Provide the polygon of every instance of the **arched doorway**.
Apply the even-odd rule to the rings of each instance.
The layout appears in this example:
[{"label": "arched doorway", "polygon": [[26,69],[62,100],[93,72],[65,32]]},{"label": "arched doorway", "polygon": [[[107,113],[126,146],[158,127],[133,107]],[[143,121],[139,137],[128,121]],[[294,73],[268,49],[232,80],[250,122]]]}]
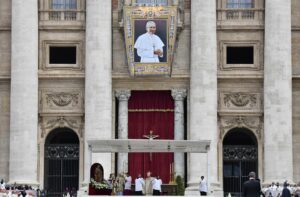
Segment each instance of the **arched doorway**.
[{"label": "arched doorway", "polygon": [[62,192],[67,188],[70,190],[74,189],[78,191],[79,181],[79,141],[78,137],[74,131],[70,129],[66,128],[57,128],[51,132],[47,137],[45,143],[44,181],[44,187],[48,192],[48,197],[55,197],[62,196]]},{"label": "arched doorway", "polygon": [[243,183],[248,180],[248,176],[249,172],[254,171],[257,173],[258,165],[258,150],[257,141],[255,135],[249,130],[245,128],[236,128],[229,131],[224,138],[223,143],[223,177],[224,195],[227,196],[229,192],[233,196],[238,196],[236,197],[242,196]]}]

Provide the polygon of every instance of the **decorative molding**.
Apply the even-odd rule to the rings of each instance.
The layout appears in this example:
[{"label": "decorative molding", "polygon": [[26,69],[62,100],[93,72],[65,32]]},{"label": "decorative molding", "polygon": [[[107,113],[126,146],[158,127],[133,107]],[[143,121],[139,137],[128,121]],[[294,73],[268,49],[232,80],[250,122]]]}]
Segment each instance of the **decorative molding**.
[{"label": "decorative molding", "polygon": [[226,133],[230,130],[234,128],[246,128],[254,132],[256,136],[260,139],[262,134],[263,122],[263,117],[261,116],[223,116],[225,117],[220,117],[220,139],[222,139]]},{"label": "decorative molding", "polygon": [[236,92],[238,93],[232,93],[224,94],[224,102],[225,106],[230,107],[233,105],[237,107],[244,107],[248,105],[251,107],[255,106],[257,101],[257,95],[248,93]]},{"label": "decorative molding", "polygon": [[58,107],[63,107],[71,104],[72,106],[76,106],[78,104],[79,100],[79,93],[71,93],[62,92],[58,93],[50,93],[46,94],[46,97],[47,103],[49,107],[53,107],[53,105],[60,106]]},{"label": "decorative molding", "polygon": [[42,113],[84,113],[84,105],[83,90],[79,89],[70,89],[62,88],[64,89],[53,90],[45,89],[40,91],[40,103],[39,112]]},{"label": "decorative molding", "polygon": [[262,97],[261,93],[257,93],[239,92],[220,92],[219,95],[219,111],[222,112],[233,112],[237,111],[242,112],[240,111],[247,112],[262,112]]},{"label": "decorative molding", "polygon": [[175,101],[183,101],[186,96],[187,96],[187,92],[186,89],[172,89],[172,96]]},{"label": "decorative molding", "polygon": [[41,127],[41,138],[44,138],[48,133],[56,128],[69,128],[73,130],[78,133],[81,138],[83,135],[83,131],[82,133],[84,122],[84,118],[80,116],[76,117],[58,116],[54,116],[56,117],[40,117],[39,119]]}]

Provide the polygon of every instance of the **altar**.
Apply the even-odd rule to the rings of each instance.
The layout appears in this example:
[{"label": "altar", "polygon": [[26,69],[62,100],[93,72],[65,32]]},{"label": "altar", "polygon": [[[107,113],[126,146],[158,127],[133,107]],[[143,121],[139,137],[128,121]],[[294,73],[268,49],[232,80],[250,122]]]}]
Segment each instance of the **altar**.
[{"label": "altar", "polygon": [[[148,153],[152,154],[159,153],[208,153],[210,146],[210,140],[168,140],[164,139],[160,140],[146,139],[117,139],[99,140],[95,140],[91,139],[87,140],[89,148],[90,159],[92,158],[92,154],[103,153]],[[177,194],[177,186],[175,180],[175,172],[173,168],[171,168],[170,174],[173,174],[168,185],[164,181],[161,187],[162,187],[162,191],[161,195],[171,196]],[[135,191],[134,184],[132,187],[132,191]],[[93,165],[91,162],[89,166]]]}]

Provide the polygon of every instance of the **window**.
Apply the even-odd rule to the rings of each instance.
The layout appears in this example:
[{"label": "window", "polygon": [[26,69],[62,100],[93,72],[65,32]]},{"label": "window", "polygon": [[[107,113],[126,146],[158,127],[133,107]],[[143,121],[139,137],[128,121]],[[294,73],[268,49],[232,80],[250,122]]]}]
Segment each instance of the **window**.
[{"label": "window", "polygon": [[218,53],[219,53],[220,63],[220,70],[225,70],[229,71],[237,69],[252,70],[259,70],[261,69],[261,65],[263,65],[263,51],[261,43],[263,41],[259,40],[255,40],[233,41],[229,41],[223,40],[225,41],[220,41],[220,49]]},{"label": "window", "polygon": [[226,60],[227,64],[254,64],[254,50],[253,46],[233,47],[229,47],[228,45],[227,50],[227,55]]},{"label": "window", "polygon": [[250,8],[254,8],[254,0],[227,0],[227,8],[235,9],[236,8],[246,8],[244,9]]},{"label": "window", "polygon": [[83,70],[84,55],[82,52],[84,47],[83,46],[83,41],[81,40],[43,40],[41,43],[41,47],[42,51],[41,56],[39,59],[40,65],[40,69],[43,70],[68,70],[79,71]]},{"label": "window", "polygon": [[49,57],[49,63],[52,64],[76,64],[76,46],[69,46],[71,47],[66,46],[60,47],[62,46],[50,46],[49,51],[50,52]]},{"label": "window", "polygon": [[54,10],[66,10],[77,9],[77,0],[50,0],[50,8]]},{"label": "window", "polygon": [[168,4],[168,0],[136,0],[136,4],[139,5],[153,6],[154,5],[163,6],[167,6]]}]

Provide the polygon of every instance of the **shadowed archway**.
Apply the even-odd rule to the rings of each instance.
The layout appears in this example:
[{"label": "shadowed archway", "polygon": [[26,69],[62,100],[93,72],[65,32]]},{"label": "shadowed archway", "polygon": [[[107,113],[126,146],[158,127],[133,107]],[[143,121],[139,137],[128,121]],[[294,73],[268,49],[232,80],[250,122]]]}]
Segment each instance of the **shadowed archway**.
[{"label": "shadowed archway", "polygon": [[224,195],[226,196],[230,193],[235,196],[242,196],[242,192],[243,184],[248,179],[248,175],[250,171],[255,171],[257,174],[258,164],[258,149],[257,140],[254,134],[249,129],[243,128],[235,128],[227,132],[223,140],[223,177]]},{"label": "shadowed archway", "polygon": [[45,141],[45,145],[44,180],[45,180],[44,187],[48,192],[47,196],[51,197],[55,197],[62,196],[63,191],[67,188],[71,191],[72,189],[77,191],[79,184],[79,141],[78,137],[74,131],[68,128],[58,128],[50,132]]}]

